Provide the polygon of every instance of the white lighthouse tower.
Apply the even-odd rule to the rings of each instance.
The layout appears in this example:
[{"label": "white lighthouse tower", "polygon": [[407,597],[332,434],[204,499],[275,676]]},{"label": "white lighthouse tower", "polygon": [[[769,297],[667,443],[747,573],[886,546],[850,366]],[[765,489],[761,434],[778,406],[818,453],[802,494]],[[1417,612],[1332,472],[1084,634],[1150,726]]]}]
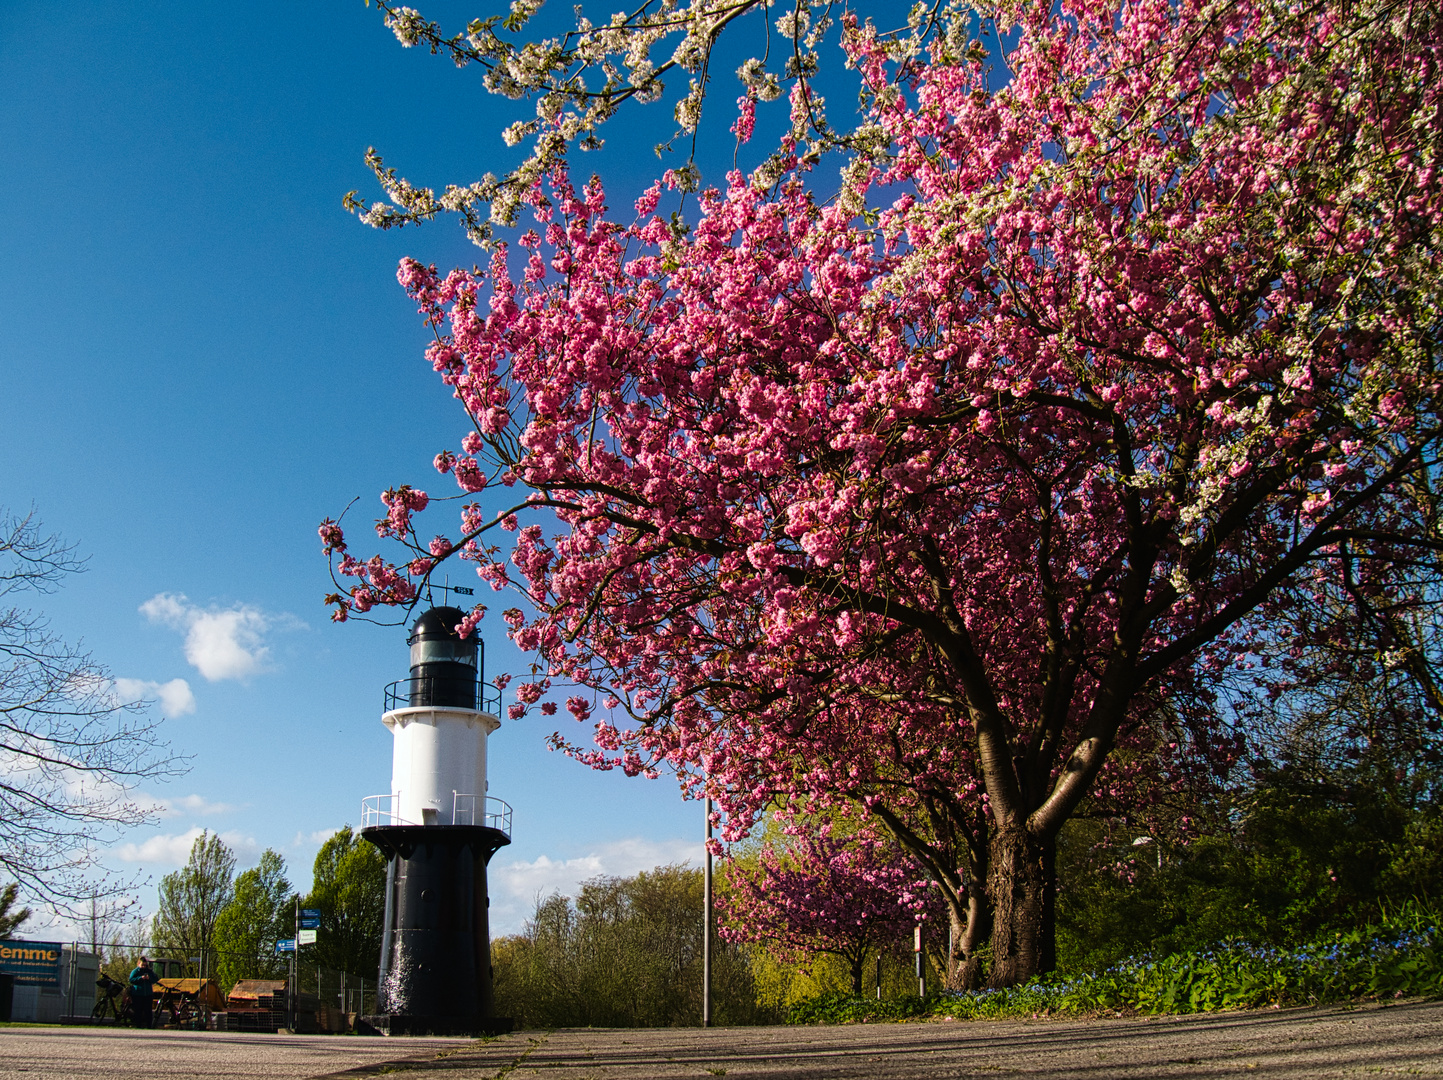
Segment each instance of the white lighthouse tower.
[{"label": "white lighthouse tower", "polygon": [[510,842],[510,806],[487,795],[487,736],[499,727],[499,693],[492,702],[477,696],[484,668],[484,647],[475,634],[463,639],[455,631],[465,614],[454,607],[436,607],[424,613],[411,628],[409,678],[387,686],[382,721],[394,735],[391,792],[363,799],[362,835],[380,849],[388,860],[385,921],[379,971],[377,1014],[367,1020],[389,1034],[459,1034],[507,1030],[510,1024],[493,1016],[486,867],[493,853]]}]

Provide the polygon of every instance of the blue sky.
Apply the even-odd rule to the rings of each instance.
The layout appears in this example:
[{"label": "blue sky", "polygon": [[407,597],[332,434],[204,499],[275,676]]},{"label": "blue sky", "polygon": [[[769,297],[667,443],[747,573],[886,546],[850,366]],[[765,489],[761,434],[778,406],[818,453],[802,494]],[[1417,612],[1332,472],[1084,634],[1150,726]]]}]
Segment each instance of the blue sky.
[{"label": "blue sky", "polygon": [[[363,227],[340,208],[346,190],[378,195],[361,156],[373,144],[412,181],[438,186],[502,169],[517,156],[498,137],[511,105],[483,93],[478,73],[400,46],[362,0],[320,0],[305,4],[105,3],[71,0],[12,6],[0,27],[0,148],[11,193],[0,248],[0,505],[30,507],[90,557],[88,572],[42,603],[59,632],[84,642],[115,676],[160,698],[172,747],[193,760],[187,776],[143,790],[169,807],[157,828],[136,828],[106,862],[152,881],[180,864],[197,829],[219,831],[249,866],[265,846],[279,850],[302,887],[320,841],[389,784],[390,738],[380,722],[382,685],[406,674],[404,630],[330,623],[320,600],[330,586],[315,527],[360,495],[356,515],[379,516],[378,492],[401,481],[447,489],[428,464],[465,432],[461,415],[421,355],[427,336],[394,278],[402,254],[447,267],[483,260],[453,223],[384,234]],[[592,772],[544,747],[556,718],[507,723],[490,739],[491,792],[514,806],[514,841],[491,865],[496,931],[517,930],[534,894],[599,873],[624,873],[700,855],[701,808],[681,800],[675,784]],[[667,105],[633,146],[613,144],[592,160],[621,206],[661,168],[646,148],[669,131]],[[523,662],[487,620],[490,674]],[[441,3],[422,9],[452,26],[486,7]],[[724,136],[731,117],[719,109],[713,127]]]}]

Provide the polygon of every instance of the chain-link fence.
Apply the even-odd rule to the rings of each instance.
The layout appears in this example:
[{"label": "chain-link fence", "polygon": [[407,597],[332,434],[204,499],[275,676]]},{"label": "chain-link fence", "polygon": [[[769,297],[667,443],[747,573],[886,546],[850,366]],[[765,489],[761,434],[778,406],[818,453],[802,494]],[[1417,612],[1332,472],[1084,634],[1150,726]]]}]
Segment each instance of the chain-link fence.
[{"label": "chain-link fence", "polygon": [[[152,942],[132,941],[107,945],[53,943],[59,958],[53,974],[16,981],[11,997],[11,1015],[2,1019],[54,1023],[64,1017],[126,1023],[130,1018],[127,982],[141,955],[147,957],[158,981],[153,992],[156,1024],[189,1028],[227,1028],[269,1030],[293,1026],[302,1031],[353,1031],[357,1018],[376,1011],[376,980],[300,960],[295,964],[285,955],[240,958],[205,949],[193,956]],[[229,1024],[223,1016],[229,1013],[239,1013]],[[239,977],[217,977],[222,972],[238,973]]]}]

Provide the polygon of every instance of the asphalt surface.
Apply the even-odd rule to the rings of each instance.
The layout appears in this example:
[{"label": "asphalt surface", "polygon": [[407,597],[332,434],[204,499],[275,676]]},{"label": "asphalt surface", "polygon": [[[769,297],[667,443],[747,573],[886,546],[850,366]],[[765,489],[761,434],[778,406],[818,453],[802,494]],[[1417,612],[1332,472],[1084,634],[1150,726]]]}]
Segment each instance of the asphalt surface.
[{"label": "asphalt surface", "polygon": [[390,1039],[379,1037],[200,1032],[90,1027],[0,1027],[0,1078],[22,1077],[26,1080],[160,1080],[227,1078],[298,1078],[368,1066],[378,1066],[419,1054],[432,1061],[437,1054],[473,1046],[471,1039]]},{"label": "asphalt surface", "polygon": [[1353,1009],[1300,1009],[1168,1018],[1006,1022],[942,1022],[811,1027],[684,1029],[567,1029],[549,1032],[520,1032],[488,1041],[121,1031],[110,1029],[0,1029],[0,1077],[240,1077],[327,1077],[331,1080],[358,1080],[385,1075],[412,1080],[630,1080],[725,1077],[729,1080],[945,1080],[973,1077],[1023,1077],[1033,1080],[1267,1077],[1271,1080],[1330,1080],[1343,1077],[1443,1077],[1443,1003],[1407,1002]]}]

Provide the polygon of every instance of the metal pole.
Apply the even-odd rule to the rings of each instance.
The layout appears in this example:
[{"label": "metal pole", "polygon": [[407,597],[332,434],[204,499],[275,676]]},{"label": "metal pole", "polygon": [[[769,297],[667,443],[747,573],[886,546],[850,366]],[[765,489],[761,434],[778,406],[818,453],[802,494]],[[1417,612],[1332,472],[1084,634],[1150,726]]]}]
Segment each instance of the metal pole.
[{"label": "metal pole", "polygon": [[926,985],[922,933],[922,926],[919,922],[914,928],[914,948],[916,975],[918,984],[919,997],[926,999]]},{"label": "metal pole", "polygon": [[879,1002],[882,998],[882,954],[880,951],[876,957],[875,975],[876,987],[876,997]]},{"label": "metal pole", "polygon": [[705,801],[706,823],[705,827],[706,847],[704,867],[704,914],[702,1027],[710,1027],[712,1019],[712,1002],[711,995],[712,985],[711,970],[712,952],[711,947],[713,916],[713,866],[710,842],[712,835],[712,800],[708,797]]},{"label": "metal pole", "polygon": [[299,898],[297,894],[294,905],[295,909],[295,935],[292,942],[291,979],[291,991],[288,995],[288,1025],[290,1032],[294,1034],[296,1027],[296,998],[299,987],[299,972],[298,961],[299,939]]}]

